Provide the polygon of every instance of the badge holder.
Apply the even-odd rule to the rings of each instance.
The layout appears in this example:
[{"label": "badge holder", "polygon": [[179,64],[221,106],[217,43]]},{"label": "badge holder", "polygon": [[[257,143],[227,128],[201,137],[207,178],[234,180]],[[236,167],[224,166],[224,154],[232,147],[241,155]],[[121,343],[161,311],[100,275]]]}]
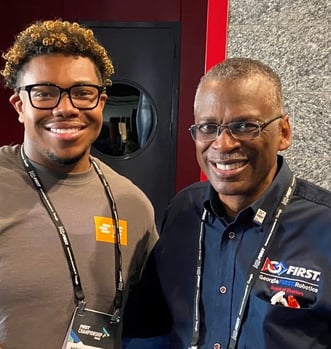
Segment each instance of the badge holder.
[{"label": "badge holder", "polygon": [[116,338],[116,333],[118,325],[118,321],[114,320],[114,315],[93,310],[88,308],[82,309],[78,306],[75,310],[66,335],[62,349],[114,349],[114,338]]}]

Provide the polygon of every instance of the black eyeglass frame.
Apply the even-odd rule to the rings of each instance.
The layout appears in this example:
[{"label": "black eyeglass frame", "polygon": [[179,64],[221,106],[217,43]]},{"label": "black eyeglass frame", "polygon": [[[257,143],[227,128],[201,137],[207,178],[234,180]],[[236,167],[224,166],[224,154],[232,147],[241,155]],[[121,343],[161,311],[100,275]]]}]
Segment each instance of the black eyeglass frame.
[{"label": "black eyeglass frame", "polygon": [[[210,134],[210,139],[204,140],[198,140],[198,141],[203,143],[212,142],[218,138],[221,134],[222,130],[227,129],[232,137],[237,140],[242,141],[248,141],[260,136],[264,128],[268,126],[271,123],[286,116],[288,114],[282,114],[277,116],[263,122],[259,121],[241,121],[233,122],[226,124],[209,123],[195,124],[191,125],[188,130],[189,130],[193,140],[197,142],[197,133],[201,128],[207,126],[205,125],[212,126],[216,126],[216,132],[212,139]],[[238,134],[232,133],[234,132],[232,128],[239,125],[244,125],[249,124],[256,126],[258,128],[246,134],[245,133],[244,138],[238,137]],[[250,136],[250,138],[245,138],[246,136]]]},{"label": "black eyeglass frame", "polygon": [[[92,84],[79,84],[73,85],[67,88],[63,88],[55,84],[47,83],[40,83],[38,84],[33,84],[22,86],[16,88],[17,93],[23,90],[28,92],[29,100],[33,108],[41,110],[47,110],[55,108],[59,105],[63,93],[67,93],[70,101],[74,108],[82,110],[91,110],[97,107],[98,103],[99,103],[101,94],[106,91],[106,87],[104,86]],[[31,90],[38,86],[45,86],[54,87],[58,88],[59,92],[58,99],[54,106],[50,107],[38,107],[34,105],[31,95]],[[95,105],[91,107],[77,107],[74,102],[71,96],[71,89],[78,87],[85,87],[83,86],[96,88],[98,91],[98,95],[95,102]]]}]

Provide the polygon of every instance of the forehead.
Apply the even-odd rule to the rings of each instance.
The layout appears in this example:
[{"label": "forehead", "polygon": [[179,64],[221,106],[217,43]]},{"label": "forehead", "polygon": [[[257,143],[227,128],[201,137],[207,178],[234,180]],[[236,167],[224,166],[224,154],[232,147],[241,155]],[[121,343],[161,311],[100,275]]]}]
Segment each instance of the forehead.
[{"label": "forehead", "polygon": [[256,114],[269,112],[270,108],[273,108],[273,104],[274,98],[271,98],[271,94],[274,94],[274,87],[269,80],[259,76],[233,80],[224,80],[208,79],[202,83],[197,92],[195,103],[195,115],[198,116],[202,114],[220,114],[225,115],[230,112],[233,114],[244,115],[253,113]]},{"label": "forehead", "polygon": [[99,81],[96,66],[89,58],[78,56],[67,56],[60,54],[53,54],[49,55],[43,55],[34,57],[24,65],[20,75],[21,84],[31,84],[41,82],[50,82],[62,85],[70,84],[74,82],[83,82],[98,83]]}]

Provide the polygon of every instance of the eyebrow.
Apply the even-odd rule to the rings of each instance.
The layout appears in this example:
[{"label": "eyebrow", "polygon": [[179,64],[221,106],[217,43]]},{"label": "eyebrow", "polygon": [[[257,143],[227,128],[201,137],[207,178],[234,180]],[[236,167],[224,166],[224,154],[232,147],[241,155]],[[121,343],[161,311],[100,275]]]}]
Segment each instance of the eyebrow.
[{"label": "eyebrow", "polygon": [[[249,116],[241,115],[239,116],[234,116],[234,118],[230,121],[226,124],[234,122],[251,121],[261,121],[259,117],[257,116]],[[196,118],[198,122],[196,123],[212,123],[219,124],[219,123],[217,119],[219,118],[215,116],[203,116],[199,117],[196,117]]]}]

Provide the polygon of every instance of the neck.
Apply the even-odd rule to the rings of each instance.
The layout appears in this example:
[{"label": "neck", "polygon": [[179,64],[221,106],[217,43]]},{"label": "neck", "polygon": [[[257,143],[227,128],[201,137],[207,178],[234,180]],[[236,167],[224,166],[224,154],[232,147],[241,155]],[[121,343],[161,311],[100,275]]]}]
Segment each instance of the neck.
[{"label": "neck", "polygon": [[65,174],[72,173],[80,173],[88,170],[91,166],[90,159],[89,150],[88,150],[74,157],[68,157],[64,158],[56,157],[55,154],[47,153],[41,153],[30,151],[29,147],[24,144],[24,148],[22,147],[22,151],[29,160],[43,167],[56,172]]},{"label": "neck", "polygon": [[220,199],[224,207],[226,213],[228,217],[232,220],[234,219],[241,210],[245,208],[253,202],[252,200],[247,200],[247,198],[243,196],[237,197],[239,196],[228,196],[224,197],[223,195],[219,194]]}]

